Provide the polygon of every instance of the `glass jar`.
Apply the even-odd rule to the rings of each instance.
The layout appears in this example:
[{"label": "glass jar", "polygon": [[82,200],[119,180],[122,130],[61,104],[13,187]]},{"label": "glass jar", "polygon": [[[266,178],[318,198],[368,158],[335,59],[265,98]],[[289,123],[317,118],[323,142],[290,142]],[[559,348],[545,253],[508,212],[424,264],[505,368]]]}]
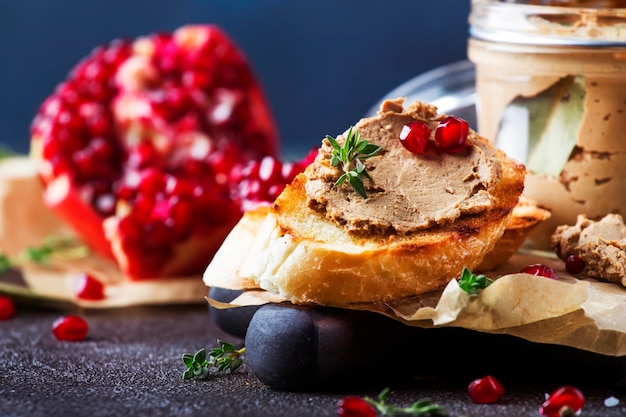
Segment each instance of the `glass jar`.
[{"label": "glass jar", "polygon": [[552,212],[551,218],[538,227],[530,236],[530,246],[540,249],[550,249],[550,236],[557,225],[575,223],[578,214],[584,214],[590,218],[599,218],[608,213],[619,213],[626,217],[626,1],[524,1],[472,0],[468,56],[476,67],[476,106],[478,131],[515,159],[526,164],[528,171],[524,194]]}]

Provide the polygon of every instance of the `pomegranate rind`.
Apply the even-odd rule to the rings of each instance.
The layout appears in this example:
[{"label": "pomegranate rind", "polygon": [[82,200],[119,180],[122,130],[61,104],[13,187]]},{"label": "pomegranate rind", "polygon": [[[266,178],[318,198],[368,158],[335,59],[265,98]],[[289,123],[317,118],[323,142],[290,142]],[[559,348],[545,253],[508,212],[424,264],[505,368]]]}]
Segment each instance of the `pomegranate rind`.
[{"label": "pomegranate rind", "polygon": [[126,246],[126,242],[120,235],[119,226],[120,218],[110,217],[104,223],[105,233],[111,244],[110,246],[120,267],[124,272],[126,278],[132,281],[139,281],[159,277],[163,278],[177,276],[184,276],[196,274],[198,270],[203,270],[213,257],[230,231],[233,226],[230,222],[215,228],[209,233],[201,235],[196,233],[188,240],[172,248],[173,252],[167,261],[155,267],[155,259],[160,256],[158,249],[153,253],[141,258],[132,256],[132,249]]},{"label": "pomegranate rind", "polygon": [[87,245],[94,250],[108,258],[114,259],[114,255],[109,242],[105,236],[101,218],[90,206],[85,204],[75,192],[73,192],[70,179],[66,174],[57,178],[48,185],[44,192],[44,203],[75,231],[79,234]]}]

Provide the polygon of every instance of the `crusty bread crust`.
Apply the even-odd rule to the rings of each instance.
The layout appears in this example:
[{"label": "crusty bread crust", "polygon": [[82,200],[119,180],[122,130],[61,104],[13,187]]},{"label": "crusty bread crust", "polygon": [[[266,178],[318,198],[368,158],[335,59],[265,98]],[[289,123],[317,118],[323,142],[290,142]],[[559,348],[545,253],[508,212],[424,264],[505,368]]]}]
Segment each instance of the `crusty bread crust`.
[{"label": "crusty bread crust", "polygon": [[513,211],[512,215],[503,235],[497,242],[494,248],[485,257],[481,263],[477,268],[477,271],[486,272],[497,268],[506,263],[509,258],[520,249],[526,240],[530,232],[540,223],[548,219],[551,214],[549,211],[539,207],[536,201],[522,196]]},{"label": "crusty bread crust", "polygon": [[406,236],[378,236],[366,238],[350,235],[340,226],[328,220],[321,214],[307,207],[304,186],[307,174],[300,174],[279,196],[256,237],[255,242],[239,273],[243,277],[253,279],[262,288],[282,296],[294,303],[311,303],[333,306],[343,306],[354,303],[387,301],[425,293],[440,288],[459,275],[463,267],[476,268],[503,233],[523,188],[524,167],[507,158],[503,153],[497,152],[501,165],[501,177],[493,193],[496,203],[493,209],[481,215],[463,218],[446,227],[432,228]]}]

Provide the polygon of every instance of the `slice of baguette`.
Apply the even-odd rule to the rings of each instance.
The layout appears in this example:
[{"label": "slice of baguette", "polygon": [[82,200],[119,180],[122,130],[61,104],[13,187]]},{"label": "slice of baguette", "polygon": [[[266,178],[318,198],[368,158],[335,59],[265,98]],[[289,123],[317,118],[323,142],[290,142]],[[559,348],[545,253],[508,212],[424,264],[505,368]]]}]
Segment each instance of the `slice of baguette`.
[{"label": "slice of baguette", "polygon": [[477,268],[477,271],[484,272],[491,271],[505,264],[509,258],[519,250],[527,239],[530,233],[537,225],[546,220],[551,216],[550,211],[540,207],[536,201],[527,197],[522,196],[513,211],[512,215],[503,235],[498,241],[492,251],[487,254],[481,263]]},{"label": "slice of baguette", "polygon": [[[487,208],[478,213],[460,215],[452,221],[448,220],[404,233],[383,233],[365,234],[353,233],[341,223],[330,218],[326,212],[313,209],[305,185],[313,178],[325,158],[323,148],[317,160],[286,187],[267,214],[246,253],[235,254],[234,247],[218,252],[205,274],[205,284],[212,285],[212,275],[220,273],[219,261],[226,256],[238,256],[242,259],[237,274],[241,279],[253,281],[261,288],[281,296],[297,304],[311,303],[339,307],[362,302],[381,302],[417,295],[441,288],[450,280],[459,276],[463,267],[476,268],[502,235],[523,189],[525,169],[472,131],[471,136],[472,146],[481,146],[490,155],[495,178],[479,190],[481,202],[489,201]],[[436,126],[442,117],[433,118],[437,110],[418,102],[403,111],[403,99],[384,103],[375,121],[383,128],[368,129],[363,119],[355,127],[367,133],[366,141],[384,146],[385,152],[401,152],[397,132],[386,131],[388,118],[403,122],[424,118],[430,124]],[[373,176],[381,173],[387,156],[383,155],[374,164]],[[356,204],[374,204],[377,194],[373,191],[366,201],[355,195]],[[406,151],[403,158],[420,158]],[[446,193],[455,192],[443,186]],[[372,184],[374,190],[382,184]],[[429,169],[438,164],[430,162]]]}]

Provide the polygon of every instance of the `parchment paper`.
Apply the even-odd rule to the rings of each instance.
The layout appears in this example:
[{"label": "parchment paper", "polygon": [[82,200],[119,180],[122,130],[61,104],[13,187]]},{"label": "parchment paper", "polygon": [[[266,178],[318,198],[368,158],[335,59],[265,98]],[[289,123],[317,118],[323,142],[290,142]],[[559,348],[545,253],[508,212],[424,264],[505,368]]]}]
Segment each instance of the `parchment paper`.
[{"label": "parchment paper", "polygon": [[[512,256],[506,264],[494,271],[481,271],[495,281],[477,295],[471,296],[459,287],[457,280],[452,280],[443,290],[404,299],[381,303],[346,304],[344,308],[376,312],[409,325],[427,328],[442,326],[460,327],[483,332],[514,335],[534,342],[563,345],[611,356],[626,356],[626,289],[613,284],[605,283],[588,278],[572,276],[565,271],[564,263],[552,254],[520,251]],[[286,302],[286,300],[257,288],[251,283],[237,278],[237,269],[233,259],[245,260],[245,248],[250,246],[244,241],[234,246],[237,253],[218,253],[214,262],[223,256],[232,260],[228,268],[208,268],[204,278],[205,284],[217,287],[244,290],[243,294],[228,304],[220,303],[209,299],[209,303],[218,308],[231,308],[241,306]],[[523,268],[536,262],[552,267],[560,278],[555,280],[518,272]],[[248,232],[254,227],[254,219],[247,219],[245,226]],[[211,274],[215,270],[220,270],[221,274]]]}]

